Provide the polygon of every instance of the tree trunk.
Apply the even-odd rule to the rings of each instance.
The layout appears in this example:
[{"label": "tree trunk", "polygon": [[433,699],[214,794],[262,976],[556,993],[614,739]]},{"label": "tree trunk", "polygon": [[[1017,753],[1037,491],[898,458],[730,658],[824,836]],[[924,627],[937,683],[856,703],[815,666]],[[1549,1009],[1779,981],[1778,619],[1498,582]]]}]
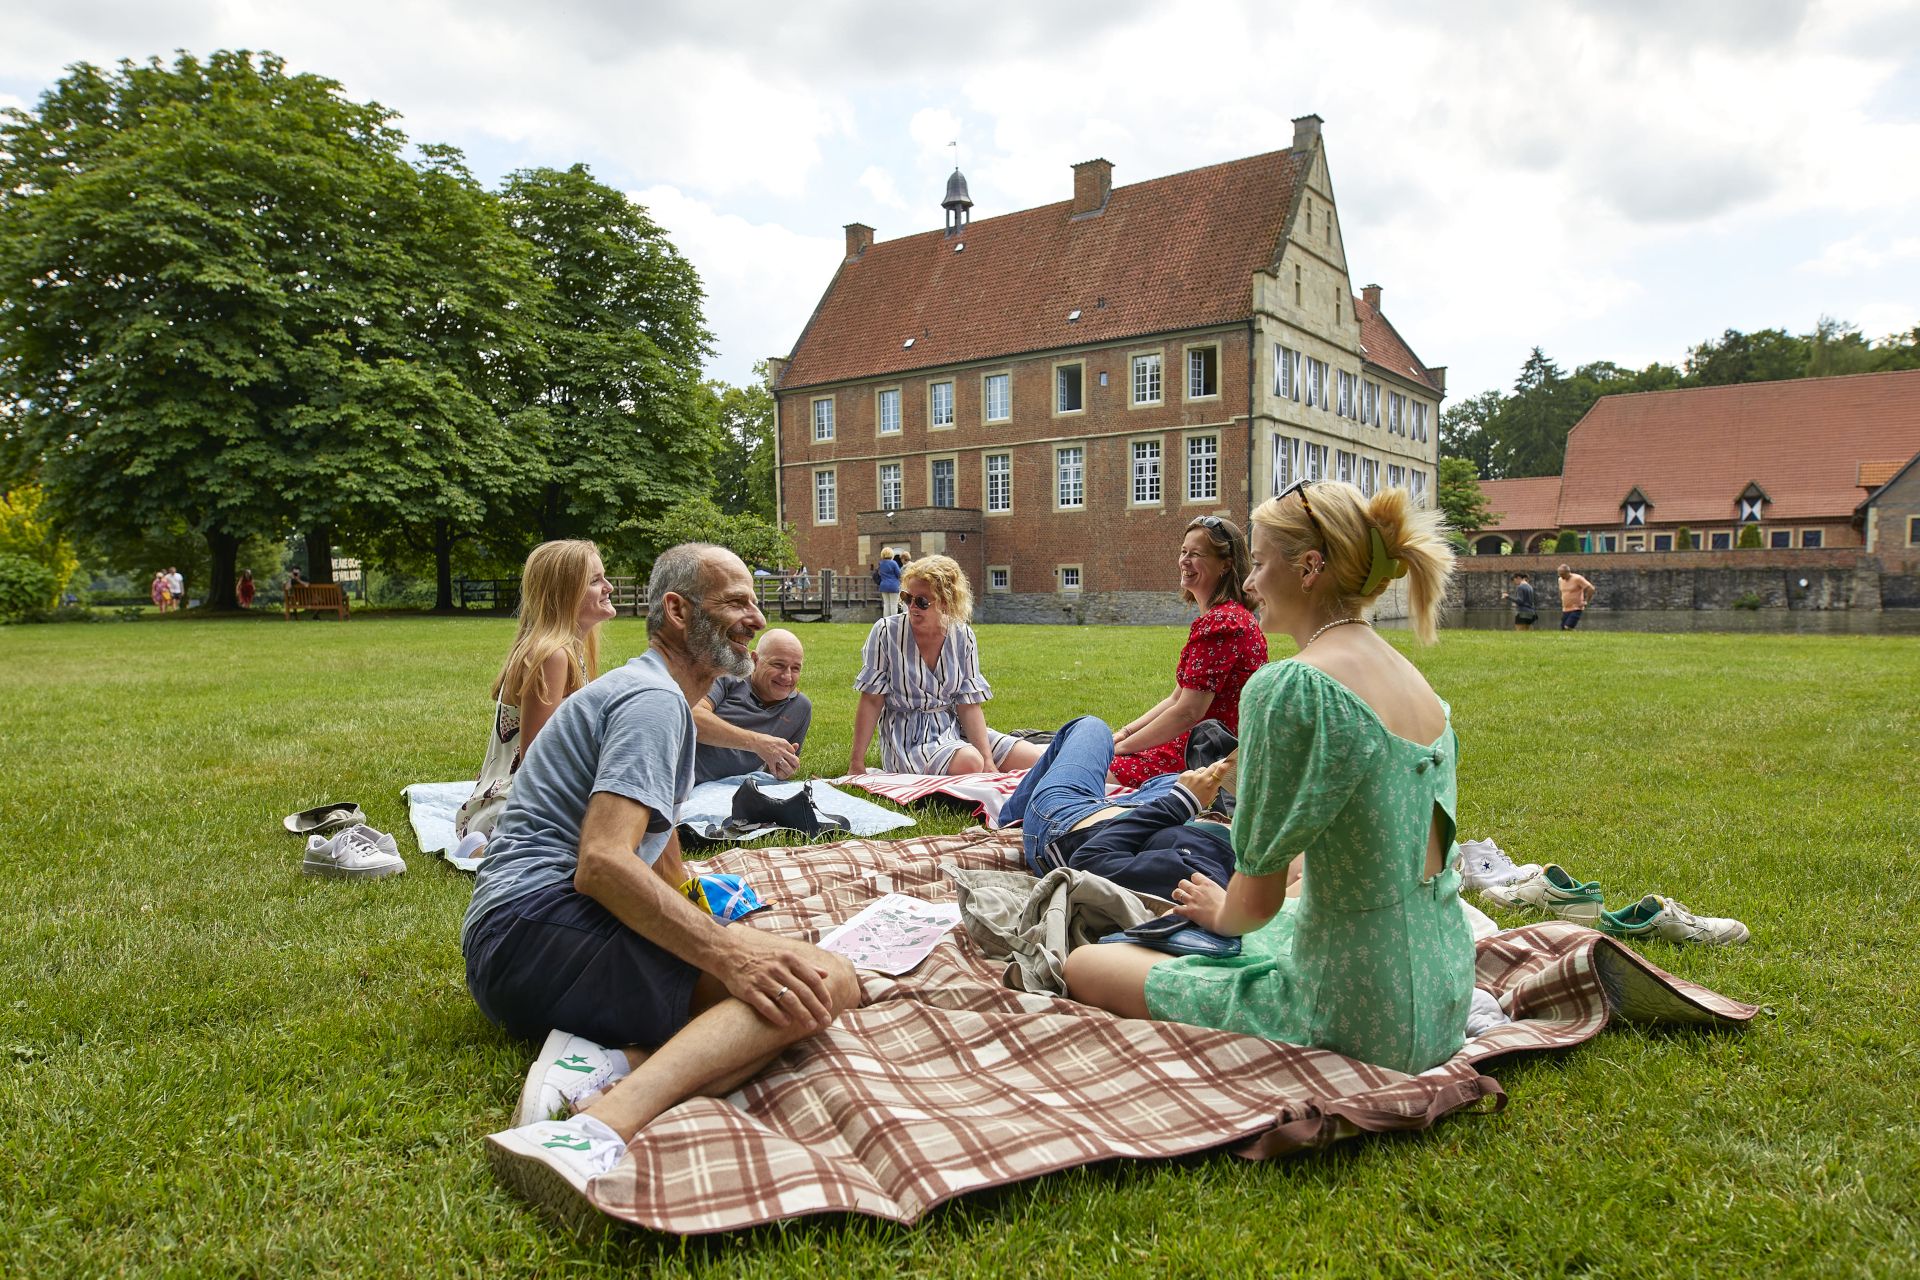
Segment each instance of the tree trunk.
[{"label": "tree trunk", "polygon": [[561,492],[558,486],[547,485],[540,508],[539,522],[542,541],[551,541],[560,537],[560,518]]},{"label": "tree trunk", "polygon": [[332,526],[328,524],[317,524],[309,528],[305,535],[308,565],[305,579],[310,583],[330,583],[334,581],[332,566]]},{"label": "tree trunk", "polygon": [[236,564],[240,538],[228,533],[211,531],[206,534],[211,559],[211,578],[206,591],[204,607],[211,611],[236,611],[239,607],[236,592]]},{"label": "tree trunk", "polygon": [[436,561],[436,612],[450,612],[453,608],[453,594],[451,564],[451,553],[455,543],[451,523],[445,520],[436,520],[433,525],[433,548]]}]

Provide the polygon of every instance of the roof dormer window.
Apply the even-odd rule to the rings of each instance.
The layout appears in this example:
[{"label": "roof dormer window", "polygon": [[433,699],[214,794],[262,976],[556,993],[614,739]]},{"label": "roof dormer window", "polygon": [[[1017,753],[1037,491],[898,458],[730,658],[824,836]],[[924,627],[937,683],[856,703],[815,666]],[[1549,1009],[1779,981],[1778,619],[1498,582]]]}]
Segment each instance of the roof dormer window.
[{"label": "roof dormer window", "polygon": [[1762,500],[1755,498],[1741,498],[1740,503],[1740,514],[1739,518],[1741,523],[1756,523],[1762,519]]},{"label": "roof dormer window", "polygon": [[1646,522],[1647,504],[1639,501],[1630,501],[1624,505],[1624,524],[1630,527],[1635,526],[1644,526]]}]

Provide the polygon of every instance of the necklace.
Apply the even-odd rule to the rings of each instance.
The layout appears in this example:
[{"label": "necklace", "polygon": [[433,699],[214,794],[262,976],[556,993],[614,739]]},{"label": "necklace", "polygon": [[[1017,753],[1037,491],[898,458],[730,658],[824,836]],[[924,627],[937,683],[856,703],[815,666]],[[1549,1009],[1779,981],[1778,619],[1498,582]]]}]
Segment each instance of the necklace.
[{"label": "necklace", "polygon": [[1354,624],[1372,625],[1371,620],[1360,617],[1350,616],[1335,619],[1323,625],[1311,634],[1306,644],[1301,646],[1303,649],[1312,643],[1328,630],[1341,625]]}]

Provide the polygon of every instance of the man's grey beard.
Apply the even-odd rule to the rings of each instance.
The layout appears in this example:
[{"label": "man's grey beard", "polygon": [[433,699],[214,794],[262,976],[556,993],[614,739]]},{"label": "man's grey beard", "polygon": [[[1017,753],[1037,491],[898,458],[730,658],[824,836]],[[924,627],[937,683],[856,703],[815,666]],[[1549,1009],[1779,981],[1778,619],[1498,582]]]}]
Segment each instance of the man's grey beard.
[{"label": "man's grey beard", "polygon": [[703,609],[696,604],[687,628],[686,641],[690,656],[695,660],[723,674],[744,678],[751,675],[753,668],[750,655],[734,650],[724,629]]}]

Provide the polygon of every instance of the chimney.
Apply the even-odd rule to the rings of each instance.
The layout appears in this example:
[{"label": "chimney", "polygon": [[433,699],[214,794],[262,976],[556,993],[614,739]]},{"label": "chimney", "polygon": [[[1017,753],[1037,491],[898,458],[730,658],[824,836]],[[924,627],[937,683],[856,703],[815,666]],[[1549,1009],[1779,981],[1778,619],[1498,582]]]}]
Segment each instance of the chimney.
[{"label": "chimney", "polygon": [[1309,150],[1313,144],[1319,140],[1323,120],[1316,114],[1309,114],[1292,120],[1295,129],[1292,150],[1297,151]]},{"label": "chimney", "polygon": [[1112,163],[1103,158],[1073,164],[1074,182],[1074,193],[1071,215],[1076,218],[1097,214],[1106,206],[1111,190]]},{"label": "chimney", "polygon": [[789,362],[787,358],[774,356],[766,359],[768,369],[767,378],[767,385],[771,388],[778,386]]},{"label": "chimney", "polygon": [[1443,397],[1446,393],[1447,381],[1447,366],[1430,366],[1427,371]]},{"label": "chimney", "polygon": [[874,228],[858,222],[845,225],[846,260],[858,259],[873,242]]},{"label": "chimney", "polygon": [[1377,284],[1368,284],[1363,287],[1362,296],[1368,306],[1377,313],[1381,310],[1382,287]]}]

